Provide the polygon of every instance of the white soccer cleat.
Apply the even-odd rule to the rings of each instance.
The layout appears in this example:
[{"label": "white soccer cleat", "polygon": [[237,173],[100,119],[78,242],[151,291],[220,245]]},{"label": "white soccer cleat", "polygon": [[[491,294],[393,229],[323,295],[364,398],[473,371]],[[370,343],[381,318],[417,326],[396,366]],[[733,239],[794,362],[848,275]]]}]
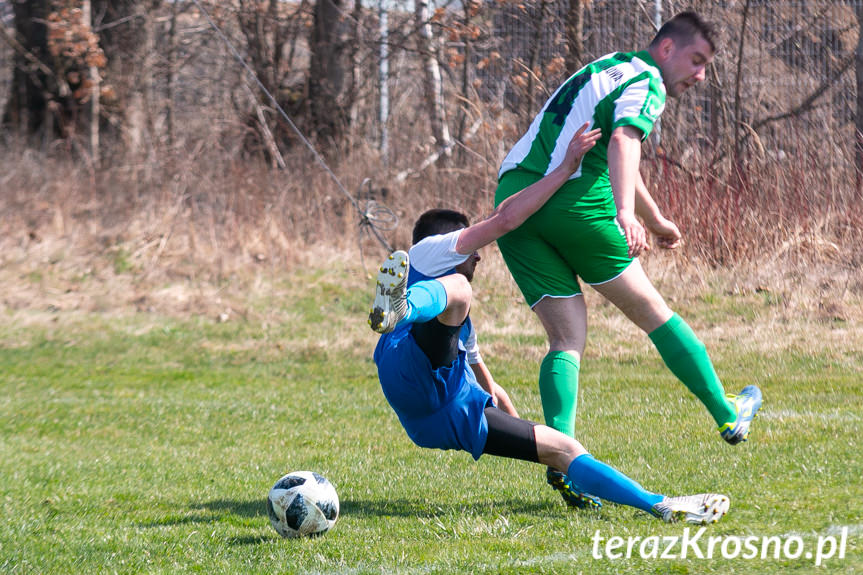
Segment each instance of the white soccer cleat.
[{"label": "white soccer cleat", "polygon": [[654,505],[651,511],[654,515],[669,523],[684,521],[688,523],[701,524],[716,523],[728,510],[731,502],[727,496],[719,494],[698,494],[688,496],[666,497],[660,502]]},{"label": "white soccer cleat", "polygon": [[381,266],[377,276],[374,306],[370,311],[368,323],[375,332],[382,333],[390,333],[407,314],[407,304],[406,297],[409,262],[408,254],[400,250],[392,253]]}]

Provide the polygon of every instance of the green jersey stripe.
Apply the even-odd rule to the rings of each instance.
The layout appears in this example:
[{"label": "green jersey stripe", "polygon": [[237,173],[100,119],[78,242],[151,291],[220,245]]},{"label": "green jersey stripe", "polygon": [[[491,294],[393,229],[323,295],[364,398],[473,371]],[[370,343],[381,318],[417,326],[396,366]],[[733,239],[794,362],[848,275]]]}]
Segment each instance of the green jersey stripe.
[{"label": "green jersey stripe", "polygon": [[[665,92],[659,69],[646,52],[610,54],[585,66],[562,84],[546,103],[525,134],[516,144],[502,164],[499,175],[516,168],[544,175],[556,168],[564,158],[568,143],[579,127],[586,122],[603,130],[602,138],[586,157],[582,167],[570,179],[578,179],[586,166],[600,163],[605,159],[608,141],[612,129],[619,125],[634,125],[647,135],[664,108]],[[590,155],[595,155],[596,162],[589,162]]]}]

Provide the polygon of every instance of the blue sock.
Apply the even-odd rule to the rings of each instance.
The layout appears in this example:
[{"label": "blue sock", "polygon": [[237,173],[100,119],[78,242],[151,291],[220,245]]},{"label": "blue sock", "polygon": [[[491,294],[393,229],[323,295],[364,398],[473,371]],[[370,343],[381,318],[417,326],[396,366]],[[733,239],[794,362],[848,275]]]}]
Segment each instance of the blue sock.
[{"label": "blue sock", "polygon": [[650,512],[653,505],[661,501],[664,496],[646,491],[641,485],[621,473],[612,467],[595,459],[591,454],[584,454],[573,460],[569,466],[567,474],[570,479],[579,490],[609,501],[634,507]]},{"label": "blue sock", "polygon": [[433,319],[445,310],[447,302],[447,296],[445,288],[439,281],[433,279],[416,282],[408,289],[406,296],[408,307],[407,316],[398,324],[407,323],[422,323]]}]

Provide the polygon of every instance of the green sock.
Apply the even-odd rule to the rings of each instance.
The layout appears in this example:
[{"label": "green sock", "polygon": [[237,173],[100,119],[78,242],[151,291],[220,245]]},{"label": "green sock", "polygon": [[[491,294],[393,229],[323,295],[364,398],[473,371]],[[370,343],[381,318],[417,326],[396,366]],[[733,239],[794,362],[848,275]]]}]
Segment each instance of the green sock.
[{"label": "green sock", "polygon": [[578,379],[579,363],[571,354],[563,351],[551,351],[546,355],[541,364],[539,382],[542,406],[546,424],[551,427],[569,436],[574,437],[575,420],[577,404]]},{"label": "green sock", "polygon": [[713,367],[705,347],[685,321],[675,313],[666,323],[648,334],[667,366],[707,408],[719,427],[736,419],[736,411],[727,399],[722,385]]}]

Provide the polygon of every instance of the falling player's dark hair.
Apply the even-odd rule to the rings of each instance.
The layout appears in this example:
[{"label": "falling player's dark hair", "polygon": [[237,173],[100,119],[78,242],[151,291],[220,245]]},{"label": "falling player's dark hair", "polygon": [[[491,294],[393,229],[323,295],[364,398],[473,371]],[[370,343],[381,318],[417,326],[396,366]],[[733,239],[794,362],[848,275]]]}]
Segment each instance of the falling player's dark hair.
[{"label": "falling player's dark hair", "polygon": [[470,226],[467,216],[460,212],[447,209],[431,209],[420,215],[414,226],[412,236],[412,242],[414,245],[426,237],[434,235],[443,234]]},{"label": "falling player's dark hair", "polygon": [[669,37],[678,45],[685,46],[693,42],[699,34],[709,45],[712,51],[716,52],[714,26],[700,17],[695,11],[685,11],[679,13],[664,23],[650,43],[651,47],[657,46],[662,39]]}]

